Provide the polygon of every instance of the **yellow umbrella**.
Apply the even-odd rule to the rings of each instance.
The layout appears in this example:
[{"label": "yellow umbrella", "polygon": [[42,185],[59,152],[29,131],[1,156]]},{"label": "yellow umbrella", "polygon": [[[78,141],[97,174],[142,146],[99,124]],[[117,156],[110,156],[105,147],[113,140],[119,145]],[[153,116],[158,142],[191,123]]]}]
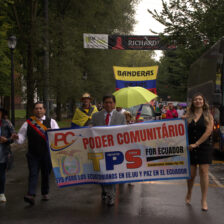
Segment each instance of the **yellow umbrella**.
[{"label": "yellow umbrella", "polygon": [[123,88],[113,93],[116,99],[116,106],[118,107],[122,107],[127,108],[138,105],[147,103],[156,98],[157,96],[157,95],[144,88],[140,87],[125,87],[127,88]]}]

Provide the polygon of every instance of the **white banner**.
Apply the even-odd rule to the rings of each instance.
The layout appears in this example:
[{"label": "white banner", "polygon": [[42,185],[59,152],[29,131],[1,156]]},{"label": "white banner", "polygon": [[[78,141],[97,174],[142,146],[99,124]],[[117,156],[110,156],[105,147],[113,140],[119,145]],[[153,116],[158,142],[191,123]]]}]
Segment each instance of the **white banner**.
[{"label": "white banner", "polygon": [[106,34],[85,34],[84,32],[83,36],[84,40],[84,48],[91,48],[104,49],[108,49],[108,35]]},{"label": "white banner", "polygon": [[50,152],[54,171],[57,183],[59,187],[77,184],[92,183],[122,183],[127,182],[172,179],[184,179],[189,178],[190,174],[189,165],[189,159],[187,147],[186,124],[184,120],[180,119],[158,121],[129,125],[101,127],[84,128],[78,129],[67,129],[51,130],[47,132]]}]

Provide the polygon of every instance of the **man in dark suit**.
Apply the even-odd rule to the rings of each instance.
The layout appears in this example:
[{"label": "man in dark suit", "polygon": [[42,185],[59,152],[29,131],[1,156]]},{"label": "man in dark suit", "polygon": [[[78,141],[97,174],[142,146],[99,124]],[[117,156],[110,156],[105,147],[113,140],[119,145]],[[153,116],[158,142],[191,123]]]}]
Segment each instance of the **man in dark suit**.
[{"label": "man in dark suit", "polygon": [[[115,105],[116,101],[114,96],[112,95],[107,95],[103,97],[103,106],[104,110],[101,111],[94,114],[93,114],[91,122],[92,127],[93,126],[100,126],[119,125],[125,125],[126,123],[125,116],[119,112],[115,111],[116,106]],[[114,203],[115,198],[116,194],[116,185],[114,184],[102,184],[102,199],[105,200],[108,205],[113,205]]]}]

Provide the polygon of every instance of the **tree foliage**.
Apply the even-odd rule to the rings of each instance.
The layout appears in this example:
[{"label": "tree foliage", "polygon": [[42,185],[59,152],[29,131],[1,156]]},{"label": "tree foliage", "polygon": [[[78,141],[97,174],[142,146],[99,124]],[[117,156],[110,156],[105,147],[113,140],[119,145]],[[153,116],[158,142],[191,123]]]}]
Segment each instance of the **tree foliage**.
[{"label": "tree foliage", "polygon": [[[10,68],[9,49],[7,43],[7,33],[10,29],[11,28],[9,18],[8,20],[7,15],[5,11],[4,10],[0,10],[0,95],[3,96],[9,96],[10,94]],[[7,7],[7,2],[5,1],[0,1],[0,9]]]},{"label": "tree foliage", "polygon": [[[49,46],[49,91],[51,102],[57,105],[56,111],[58,119],[61,119],[62,112],[68,105],[72,106],[79,101],[82,94],[87,91],[99,102],[104,94],[115,92],[115,82],[113,72],[112,65],[129,66],[147,66],[154,65],[153,53],[148,51],[121,51],[86,49],[83,48],[83,33],[116,34],[130,34],[135,23],[134,17],[135,11],[135,7],[139,0],[124,0],[120,1],[114,0],[49,0],[48,12],[49,16],[48,26]],[[25,81],[25,95],[24,97],[27,101],[27,115],[29,116],[32,112],[32,104],[35,99],[43,100],[44,96],[45,80],[43,62],[45,49],[46,28],[44,16],[44,0],[0,0],[6,4],[3,10],[10,25],[9,30],[4,28],[4,35],[15,34],[18,41],[16,52],[18,52],[16,71],[20,74],[21,80]],[[4,72],[5,68],[5,74],[9,74],[9,69],[6,65],[0,72]],[[9,64],[9,59],[7,56],[5,65]],[[83,74],[87,74],[87,79],[83,79]],[[5,46],[5,43],[0,43]]]},{"label": "tree foliage", "polygon": [[[132,30],[134,22],[134,6],[137,1],[133,0],[115,1],[107,1],[95,0],[93,1],[81,0],[76,1],[68,0],[66,1],[52,1],[50,5],[50,68],[51,84],[53,97],[57,99],[57,115],[60,120],[61,105],[71,102],[78,101],[83,92],[88,91],[94,96],[96,100],[100,100],[103,94],[114,91],[114,84],[112,70],[112,66],[122,59],[122,55],[117,52],[110,52],[106,50],[83,49],[83,33],[104,33],[108,34],[117,33],[128,33]],[[82,79],[84,73],[87,74],[87,80]]]},{"label": "tree foliage", "polygon": [[220,0],[171,0],[168,2],[163,1],[163,9],[161,13],[149,10],[149,13],[158,21],[165,26],[164,32],[160,34],[164,39],[166,41],[175,41],[178,48],[175,53],[166,52],[164,58],[161,59],[159,78],[159,93],[161,89],[162,95],[172,95],[174,99],[184,100],[186,95],[187,82],[187,78],[190,66],[202,53],[224,35],[224,1]]}]

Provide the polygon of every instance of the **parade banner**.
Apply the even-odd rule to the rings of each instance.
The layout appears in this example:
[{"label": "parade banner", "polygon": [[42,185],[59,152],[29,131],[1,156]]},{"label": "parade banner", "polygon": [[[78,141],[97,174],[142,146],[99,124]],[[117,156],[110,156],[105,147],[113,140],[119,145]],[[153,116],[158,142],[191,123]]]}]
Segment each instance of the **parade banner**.
[{"label": "parade banner", "polygon": [[157,93],[156,88],[156,82],[158,70],[158,66],[144,67],[125,67],[113,66],[114,74],[116,82],[116,90],[130,86],[139,86],[147,89],[156,94]]},{"label": "parade banner", "polygon": [[175,44],[171,44],[167,45],[167,44],[162,42],[160,37],[159,36],[151,35],[146,36],[134,35],[118,35],[96,34],[88,34],[84,33],[83,35],[84,39],[84,48],[101,49],[123,50],[167,50],[176,49],[176,45]]},{"label": "parade banner", "polygon": [[89,48],[104,49],[108,49],[108,35],[104,34],[83,34],[84,42],[84,48]]},{"label": "parade banner", "polygon": [[82,184],[104,184],[147,181],[173,179],[186,179],[190,177],[189,162],[189,157],[187,147],[187,137],[186,122],[180,118],[174,120],[158,121],[129,125],[85,128],[75,129],[58,129],[47,131],[48,143],[54,172],[57,184],[60,187]]}]

